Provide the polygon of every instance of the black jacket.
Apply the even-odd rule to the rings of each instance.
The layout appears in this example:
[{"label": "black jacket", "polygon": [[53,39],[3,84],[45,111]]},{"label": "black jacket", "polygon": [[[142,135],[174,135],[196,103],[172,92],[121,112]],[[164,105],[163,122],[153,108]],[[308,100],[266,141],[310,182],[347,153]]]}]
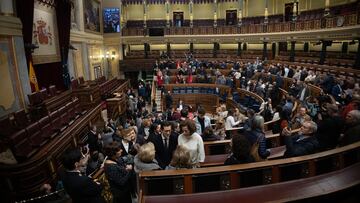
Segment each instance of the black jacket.
[{"label": "black jacket", "polygon": [[175,133],[171,133],[168,143],[168,149],[165,149],[164,142],[161,135],[159,135],[152,137],[150,141],[154,144],[156,152],[155,159],[157,160],[160,167],[164,168],[169,165],[170,162],[172,158],[172,155],[178,144],[178,137]]},{"label": "black jacket", "polygon": [[101,151],[102,147],[102,145],[101,140],[98,139],[98,135],[93,133],[94,132],[90,131],[87,136],[88,136],[87,141],[87,142],[89,145],[90,152],[91,151]]},{"label": "black jacket", "polygon": [[335,148],[338,144],[339,138],[344,126],[344,120],[339,116],[331,116],[333,117],[328,117],[323,120],[319,122],[316,136],[319,142],[320,148],[322,150],[326,150]]},{"label": "black jacket", "polygon": [[319,145],[319,143],[315,135],[311,135],[311,136],[301,140],[299,140],[300,136],[296,135],[297,136],[284,136],[284,141],[286,146],[285,157],[291,157],[312,154],[318,151]]},{"label": "black jacket", "polygon": [[84,176],[77,172],[64,172],[64,173],[60,175],[66,192],[70,195],[71,198],[74,203],[81,203],[85,202],[90,203],[101,203],[105,202],[105,201],[101,195],[102,189],[103,189],[102,185],[100,185],[96,183],[90,178],[86,176]]}]

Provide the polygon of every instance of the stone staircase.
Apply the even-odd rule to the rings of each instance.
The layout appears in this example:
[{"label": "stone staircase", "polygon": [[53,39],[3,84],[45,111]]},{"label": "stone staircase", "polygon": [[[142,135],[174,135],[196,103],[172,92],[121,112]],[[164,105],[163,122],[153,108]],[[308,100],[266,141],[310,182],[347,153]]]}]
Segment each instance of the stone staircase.
[{"label": "stone staircase", "polygon": [[161,90],[156,89],[155,100],[157,104],[157,111],[162,111],[161,106]]}]

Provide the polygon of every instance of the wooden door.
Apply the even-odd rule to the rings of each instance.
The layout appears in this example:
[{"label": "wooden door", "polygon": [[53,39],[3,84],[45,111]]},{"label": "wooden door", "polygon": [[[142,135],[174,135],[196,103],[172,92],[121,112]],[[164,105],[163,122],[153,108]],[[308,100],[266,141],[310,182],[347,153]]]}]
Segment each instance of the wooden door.
[{"label": "wooden door", "polygon": [[176,27],[182,27],[183,25],[184,16],[183,18],[183,12],[173,12],[173,25]]},{"label": "wooden door", "polygon": [[236,25],[237,23],[237,10],[226,10],[226,25]]}]

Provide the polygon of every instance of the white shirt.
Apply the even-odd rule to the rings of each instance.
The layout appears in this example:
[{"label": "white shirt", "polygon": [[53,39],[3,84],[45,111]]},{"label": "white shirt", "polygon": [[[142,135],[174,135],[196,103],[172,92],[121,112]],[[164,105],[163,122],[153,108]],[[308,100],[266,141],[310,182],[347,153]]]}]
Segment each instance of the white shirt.
[{"label": "white shirt", "polygon": [[304,101],[305,97],[304,99],[305,96],[306,88],[303,88],[301,92],[299,100],[302,101]]},{"label": "white shirt", "polygon": [[225,125],[225,129],[227,130],[232,128],[240,123],[240,121],[235,121],[234,117],[232,116],[228,116],[226,119]]},{"label": "white shirt", "polygon": [[290,68],[285,67],[284,70],[284,77],[288,77],[289,69]]},{"label": "white shirt", "polygon": [[129,143],[128,142],[124,142],[122,139],[122,143],[124,147],[126,152],[128,153],[129,147]]},{"label": "white shirt", "polygon": [[190,153],[190,159],[192,164],[196,164],[200,162],[204,162],[205,158],[205,154],[203,141],[201,137],[198,133],[194,132],[191,136],[188,137],[182,134],[179,135],[178,140],[178,144],[181,145],[182,145],[188,149]]}]

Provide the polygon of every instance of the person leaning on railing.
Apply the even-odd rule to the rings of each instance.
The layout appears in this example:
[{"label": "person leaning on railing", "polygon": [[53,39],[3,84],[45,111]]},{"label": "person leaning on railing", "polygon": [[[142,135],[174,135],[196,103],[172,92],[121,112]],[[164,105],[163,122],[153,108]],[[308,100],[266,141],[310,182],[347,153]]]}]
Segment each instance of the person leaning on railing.
[{"label": "person leaning on railing", "polygon": [[93,180],[87,176],[82,176],[79,169],[80,165],[80,161],[82,156],[80,149],[70,149],[64,153],[62,159],[62,163],[65,169],[64,173],[60,175],[62,181],[66,192],[71,196],[73,203],[79,203],[88,202],[101,203],[105,202],[105,201],[101,194],[103,187],[100,183]]},{"label": "person leaning on railing", "polygon": [[319,143],[315,135],[317,131],[317,125],[315,122],[311,121],[307,121],[303,122],[299,132],[295,135],[292,135],[291,128],[287,127],[282,130],[282,134],[284,137],[284,141],[286,146],[285,157],[289,157],[300,156],[314,153],[318,151],[319,149]]},{"label": "person leaning on railing", "polygon": [[129,163],[127,166],[121,158],[122,150],[118,142],[112,142],[105,146],[103,151],[105,155],[109,158],[104,162],[104,170],[106,177],[108,180],[110,185],[110,189],[113,196],[113,203],[119,203],[117,202],[126,203],[132,203],[131,197],[131,193],[133,188],[131,179],[134,177],[133,167]]}]

